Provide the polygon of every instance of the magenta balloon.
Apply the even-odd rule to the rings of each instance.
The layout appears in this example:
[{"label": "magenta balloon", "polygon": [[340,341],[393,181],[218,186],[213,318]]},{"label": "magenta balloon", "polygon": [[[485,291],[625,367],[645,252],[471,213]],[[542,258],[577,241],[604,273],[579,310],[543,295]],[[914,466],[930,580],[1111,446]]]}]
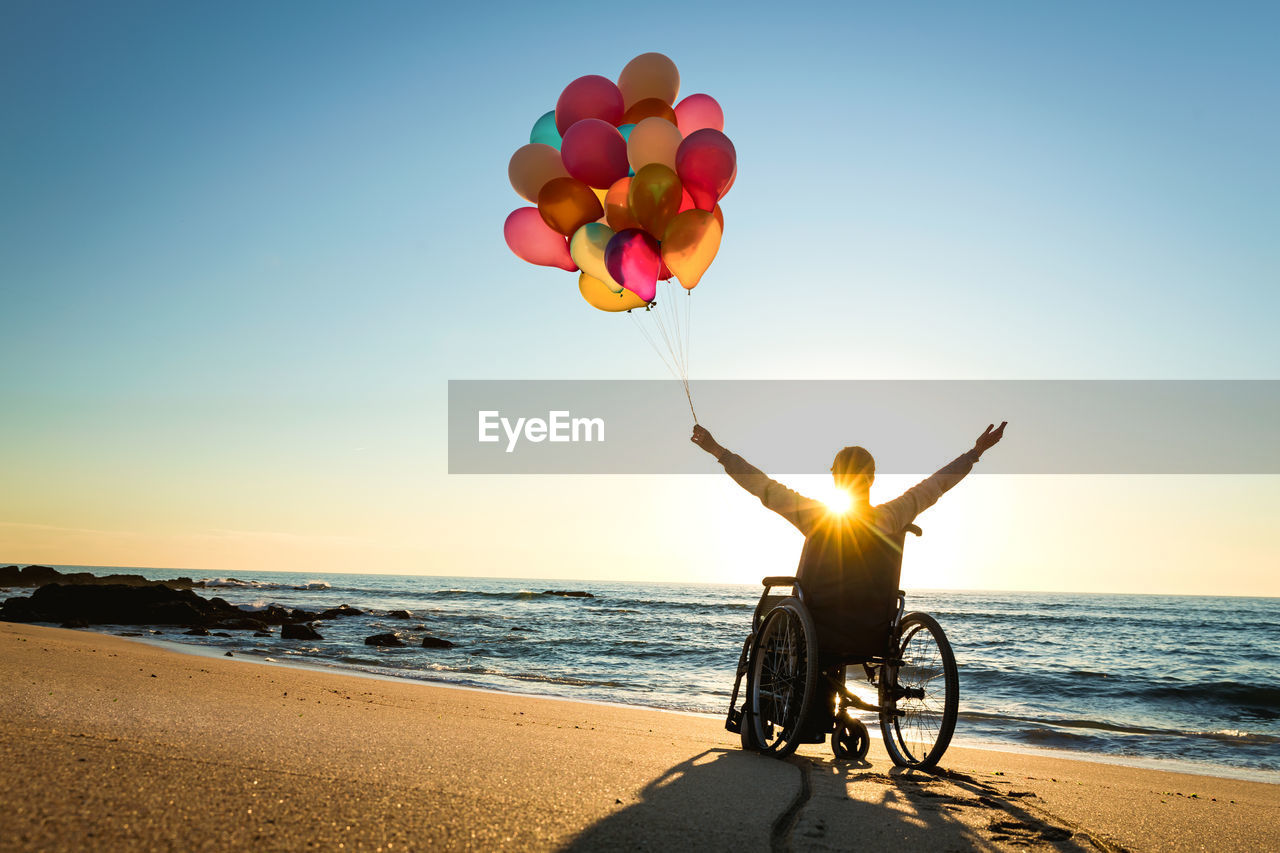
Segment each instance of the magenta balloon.
[{"label": "magenta balloon", "polygon": [[683,99],[674,108],[678,127],[682,135],[687,137],[697,130],[709,128],[720,131],[724,129],[724,118],[722,109],[715,99],[705,94],[693,94]]},{"label": "magenta balloon", "polygon": [[729,186],[736,169],[736,152],[732,143],[722,132],[708,127],[694,132],[685,138],[676,152],[676,171],[685,189],[699,209],[712,211],[716,203]]},{"label": "magenta balloon", "polygon": [[601,119],[615,126],[619,124],[625,109],[623,96],[614,82],[600,75],[589,75],[576,79],[564,89],[557,102],[555,112],[555,121],[557,129],[562,136],[578,121],[589,118]]},{"label": "magenta balloon", "polygon": [[652,301],[656,294],[656,284],[661,266],[659,242],[642,229],[627,229],[617,233],[609,240],[605,250],[605,266],[615,281],[647,302]]},{"label": "magenta balloon", "polygon": [[570,176],[592,187],[606,189],[629,173],[627,143],[617,128],[601,119],[589,118],[578,121],[570,127],[564,135],[561,147],[561,159]]},{"label": "magenta balloon", "polygon": [[508,246],[516,256],[532,264],[560,268],[571,272],[579,269],[570,254],[567,239],[546,225],[537,207],[525,207],[516,209],[507,218],[504,225],[504,236]]}]

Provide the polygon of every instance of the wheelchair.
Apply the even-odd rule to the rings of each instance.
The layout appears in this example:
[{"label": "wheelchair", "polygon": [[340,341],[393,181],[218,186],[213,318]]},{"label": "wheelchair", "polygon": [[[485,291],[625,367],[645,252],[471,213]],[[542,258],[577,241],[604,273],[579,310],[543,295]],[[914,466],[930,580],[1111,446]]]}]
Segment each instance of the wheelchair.
[{"label": "wheelchair", "polygon": [[[926,770],[936,766],[950,743],[958,714],[959,680],[954,654],[941,626],[931,615],[918,612],[905,613],[905,593],[900,589],[886,636],[877,644],[884,651],[873,655],[824,654],[798,577],[764,577],[764,590],[753,615],[751,631],[743,644],[725,728],[740,735],[743,748],[781,758],[792,754],[801,743],[822,743],[829,737],[834,758],[864,760],[870,746],[870,733],[854,711],[878,714],[881,734],[891,760],[900,767]],[[860,665],[879,699],[874,705],[850,691],[846,683],[847,668]],[[774,594],[773,589],[791,587],[790,595]],[[818,707],[834,694],[829,707]],[[914,524],[907,531],[920,535]]]}]

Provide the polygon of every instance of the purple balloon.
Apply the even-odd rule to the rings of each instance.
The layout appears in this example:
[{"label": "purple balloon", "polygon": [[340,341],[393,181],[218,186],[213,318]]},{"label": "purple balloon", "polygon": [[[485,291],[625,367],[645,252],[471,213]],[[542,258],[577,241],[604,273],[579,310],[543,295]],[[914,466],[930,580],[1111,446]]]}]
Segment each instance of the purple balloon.
[{"label": "purple balloon", "polygon": [[605,255],[606,268],[615,281],[647,302],[651,302],[656,295],[656,284],[661,266],[660,246],[658,241],[643,229],[626,229],[615,234],[606,246]]}]

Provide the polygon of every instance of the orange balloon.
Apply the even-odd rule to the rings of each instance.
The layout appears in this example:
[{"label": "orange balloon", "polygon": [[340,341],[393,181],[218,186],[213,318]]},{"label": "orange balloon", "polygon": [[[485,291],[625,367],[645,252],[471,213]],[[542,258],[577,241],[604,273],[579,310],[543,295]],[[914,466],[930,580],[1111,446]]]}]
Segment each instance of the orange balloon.
[{"label": "orange balloon", "polygon": [[637,124],[646,118],[655,117],[664,119],[675,125],[677,124],[676,115],[673,108],[665,102],[658,98],[646,98],[629,107],[621,120],[620,124]]},{"label": "orange balloon", "polygon": [[615,232],[642,227],[636,219],[629,206],[629,187],[632,179],[629,177],[618,180],[607,192],[605,204],[605,213],[606,223]]},{"label": "orange balloon", "polygon": [[643,307],[648,303],[631,291],[623,289],[620,293],[615,293],[602,281],[585,273],[581,273],[579,283],[580,292],[587,303],[600,310],[608,312],[621,312],[636,308]]},{"label": "orange balloon", "polygon": [[560,152],[548,144],[530,143],[519,148],[513,155],[509,163],[509,179],[516,192],[525,199],[536,204],[540,190],[548,182],[556,178],[569,176],[561,160]]},{"label": "orange balloon", "polygon": [[695,287],[714,259],[721,243],[722,227],[712,212],[692,209],[678,214],[667,227],[661,243],[662,259],[687,290]]},{"label": "orange balloon", "polygon": [[628,204],[631,212],[644,230],[660,239],[679,210],[683,191],[678,177],[672,169],[663,164],[652,163],[641,168],[631,180],[628,192]]},{"label": "orange balloon", "polygon": [[651,117],[642,120],[633,128],[627,141],[628,160],[633,170],[638,173],[642,167],[651,163],[659,163],[676,170],[676,155],[683,139],[677,127],[664,119],[657,117]]},{"label": "orange balloon", "polygon": [[622,94],[626,109],[643,99],[656,98],[669,105],[674,104],[679,91],[680,79],[678,70],[673,62],[661,53],[652,52],[640,55],[628,62],[619,75],[617,85]]},{"label": "orange balloon", "polygon": [[552,179],[540,191],[538,199],[538,210],[549,227],[570,238],[577,229],[588,223],[596,221],[603,213],[603,209],[593,190],[585,184],[570,177]]}]

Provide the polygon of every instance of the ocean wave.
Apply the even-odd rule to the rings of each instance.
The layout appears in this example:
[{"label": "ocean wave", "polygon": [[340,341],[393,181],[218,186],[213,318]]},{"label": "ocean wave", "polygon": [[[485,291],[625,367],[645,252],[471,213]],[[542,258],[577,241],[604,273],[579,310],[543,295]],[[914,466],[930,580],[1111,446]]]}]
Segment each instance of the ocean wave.
[{"label": "ocean wave", "polygon": [[301,591],[315,591],[331,589],[330,583],[323,581],[311,581],[304,584],[292,584],[238,579],[230,577],[221,577],[202,581],[204,588],[282,589]]}]

